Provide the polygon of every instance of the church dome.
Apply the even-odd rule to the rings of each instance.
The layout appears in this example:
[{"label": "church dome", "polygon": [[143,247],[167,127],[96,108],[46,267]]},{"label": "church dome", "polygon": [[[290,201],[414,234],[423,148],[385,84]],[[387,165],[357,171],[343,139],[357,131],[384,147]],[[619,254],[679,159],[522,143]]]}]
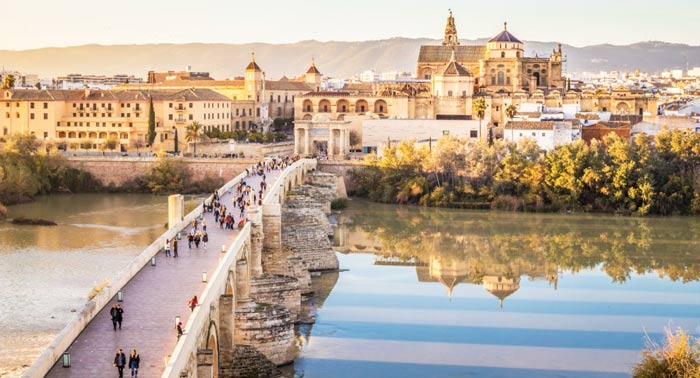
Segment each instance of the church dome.
[{"label": "church dome", "polygon": [[504,30],[500,33],[491,39],[489,42],[498,42],[517,43],[522,44],[523,42],[521,41],[512,34],[507,30],[507,23],[504,23]]}]

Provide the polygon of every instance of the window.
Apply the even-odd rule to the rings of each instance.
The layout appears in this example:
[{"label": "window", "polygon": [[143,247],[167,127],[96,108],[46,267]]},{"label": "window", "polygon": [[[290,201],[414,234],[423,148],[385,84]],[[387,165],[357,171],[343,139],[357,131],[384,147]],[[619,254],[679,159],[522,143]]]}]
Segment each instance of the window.
[{"label": "window", "polygon": [[[454,91],[450,90],[448,92],[448,97],[452,97],[453,96],[453,92]],[[381,110],[383,107],[384,106],[380,106],[380,113],[381,112],[383,112],[383,110]]]},{"label": "window", "polygon": [[260,117],[260,108],[257,108],[256,111],[256,116],[259,117]]},{"label": "window", "polygon": [[193,103],[189,103],[189,108],[193,108]]},{"label": "window", "polygon": [[34,109],[34,104],[32,101],[30,104],[30,109]]},{"label": "window", "polygon": [[34,120],[34,113],[30,113],[30,119],[33,120]]},{"label": "window", "polygon": [[504,75],[503,71],[499,71],[498,74],[498,85],[504,85]]},{"label": "window", "polygon": [[470,138],[478,138],[478,131],[476,130],[470,130]]},{"label": "window", "polygon": [[173,104],[171,103],[169,103],[169,108],[173,108]]},{"label": "window", "polygon": [[131,103],[127,103],[127,108],[131,108]]},{"label": "window", "polygon": [[189,114],[188,118],[190,119],[188,120],[193,120],[193,115],[191,114]]},{"label": "window", "polygon": [[535,137],[536,135],[536,133],[534,132],[532,132],[532,136]]},{"label": "window", "polygon": [[496,80],[495,76],[492,76],[491,79],[491,85],[495,85],[496,84]]},{"label": "window", "polygon": [[511,79],[510,77],[506,77],[506,85],[510,85],[511,83]]},{"label": "window", "polygon": [[43,113],[43,118],[44,120],[48,120],[48,113]]},{"label": "window", "polygon": [[505,58],[506,55],[505,52],[501,52],[501,58]]},{"label": "window", "polygon": [[169,114],[169,120],[173,120],[173,114]]},{"label": "window", "polygon": [[541,134],[542,137],[545,137],[545,133],[543,131]]},{"label": "window", "polygon": [[48,138],[48,132],[44,132],[43,135],[44,139]]}]

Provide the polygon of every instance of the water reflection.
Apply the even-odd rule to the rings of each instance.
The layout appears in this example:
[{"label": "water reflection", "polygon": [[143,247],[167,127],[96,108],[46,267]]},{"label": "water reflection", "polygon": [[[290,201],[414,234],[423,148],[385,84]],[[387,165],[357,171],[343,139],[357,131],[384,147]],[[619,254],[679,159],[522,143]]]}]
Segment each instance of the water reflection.
[{"label": "water reflection", "polygon": [[359,252],[376,254],[375,265],[414,265],[419,282],[439,282],[444,285],[448,296],[452,297],[455,286],[462,283],[481,285],[501,302],[519,289],[522,276],[532,281],[546,281],[553,290],[557,289],[560,273],[565,272],[577,273],[583,270],[599,269],[607,274],[613,283],[625,283],[635,274],[653,273],[659,277],[681,282],[699,281],[700,275],[700,240],[699,221],[694,218],[641,219],[594,215],[551,215],[469,212],[439,209],[411,208],[371,204],[357,200],[350,209],[342,213],[335,233],[334,248],[343,253]]}]

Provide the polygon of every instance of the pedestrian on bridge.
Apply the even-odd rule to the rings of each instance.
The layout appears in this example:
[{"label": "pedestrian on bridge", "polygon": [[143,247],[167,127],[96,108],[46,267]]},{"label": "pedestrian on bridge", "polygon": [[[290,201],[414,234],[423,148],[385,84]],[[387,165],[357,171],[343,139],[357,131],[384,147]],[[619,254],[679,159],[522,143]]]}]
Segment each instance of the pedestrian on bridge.
[{"label": "pedestrian on bridge", "polygon": [[118,368],[119,378],[123,378],[123,371],[126,364],[126,357],[121,348],[117,350],[117,352],[114,359],[113,365]]},{"label": "pedestrian on bridge", "polygon": [[206,250],[207,249],[207,245],[209,240],[208,234],[205,230],[202,235],[202,240],[204,249]]},{"label": "pedestrian on bridge", "polygon": [[194,311],[194,310],[198,305],[198,299],[196,295],[195,294],[191,300],[190,300],[188,304],[192,312]]},{"label": "pedestrian on bridge", "polygon": [[173,258],[177,258],[178,256],[178,245],[177,240],[174,239],[173,242]]},{"label": "pedestrian on bridge", "polygon": [[179,322],[176,327],[177,337],[178,341],[183,334],[182,322]]},{"label": "pedestrian on bridge", "polygon": [[130,355],[129,360],[129,367],[131,371],[131,378],[137,378],[138,376],[138,371],[140,363],[140,356],[135,349],[133,349]]},{"label": "pedestrian on bridge", "polygon": [[170,241],[169,239],[166,239],[165,243],[164,248],[165,257],[170,257],[171,254]]}]

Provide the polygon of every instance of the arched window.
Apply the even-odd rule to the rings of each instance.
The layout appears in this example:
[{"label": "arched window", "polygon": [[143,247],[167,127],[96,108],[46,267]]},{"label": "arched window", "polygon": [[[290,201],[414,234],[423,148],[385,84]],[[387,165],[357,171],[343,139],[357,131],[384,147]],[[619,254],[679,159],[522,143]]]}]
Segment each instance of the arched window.
[{"label": "arched window", "polygon": [[506,54],[505,52],[501,52],[501,58],[505,58]]},{"label": "arched window", "polygon": [[499,71],[498,74],[498,85],[504,85],[504,75],[503,71]]}]

